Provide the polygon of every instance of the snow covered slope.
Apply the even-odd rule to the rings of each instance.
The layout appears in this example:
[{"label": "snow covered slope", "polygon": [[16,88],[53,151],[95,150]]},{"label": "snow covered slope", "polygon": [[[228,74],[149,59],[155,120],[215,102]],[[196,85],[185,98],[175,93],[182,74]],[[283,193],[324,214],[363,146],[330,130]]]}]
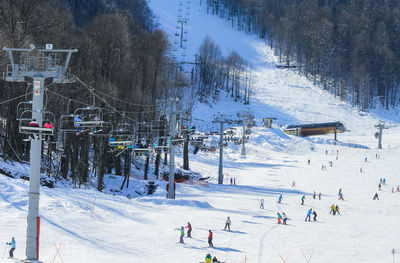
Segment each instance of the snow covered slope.
[{"label": "snow covered slope", "polygon": [[[248,107],[231,102],[229,98],[225,98],[211,109],[204,105],[196,107],[196,115],[206,120],[214,113],[220,111],[236,114],[237,110],[249,108],[259,119],[263,117],[278,117],[277,124],[343,120],[350,132],[339,135],[340,143],[335,145],[331,135],[311,138],[288,137],[278,129],[254,128],[247,146],[247,157],[241,157],[238,146],[230,145],[225,151],[224,173],[226,185],[217,185],[218,154],[200,153],[191,156],[191,169],[211,178],[209,187],[177,184],[177,200],[165,200],[165,183],[160,182],[161,186],[155,195],[130,199],[124,196],[102,193],[89,189],[71,189],[67,187],[42,188],[40,199],[40,213],[42,218],[40,254],[42,262],[63,262],[80,262],[173,262],[186,263],[203,261],[207,252],[225,262],[239,262],[246,257],[248,262],[267,263],[282,262],[280,255],[289,262],[305,262],[302,252],[308,257],[313,253],[311,262],[361,262],[365,263],[392,262],[391,248],[400,249],[399,226],[400,214],[400,192],[390,192],[399,184],[400,134],[399,120],[395,115],[383,117],[372,114],[361,116],[358,112],[312,85],[308,80],[289,70],[276,69],[272,64],[275,59],[260,39],[233,30],[228,22],[216,17],[207,15],[197,1],[192,0],[190,22],[188,55],[195,53],[206,35],[210,35],[225,52],[235,50],[252,62],[257,79],[255,96]],[[13,179],[0,175],[0,240],[3,244],[15,236],[17,243],[16,258],[24,259],[25,248],[28,181]],[[162,27],[170,33],[174,34],[178,0],[152,0],[150,4],[158,16]],[[383,151],[376,149],[375,126],[380,118],[385,119],[390,129],[384,131]],[[188,221],[193,225],[192,238],[185,238],[185,245],[178,244],[180,226],[186,226]],[[276,212],[285,212],[289,218],[287,226],[276,224]],[[318,212],[318,222],[304,222],[309,207]],[[208,229],[214,232],[214,248],[207,248]],[[332,203],[340,205],[341,215],[328,214]],[[225,220],[229,216],[232,221],[231,232],[223,231]],[[322,192],[322,200],[313,200],[312,191]],[[378,192],[379,178],[386,178],[387,184]],[[10,163],[1,166],[13,166],[22,173],[27,169]],[[337,195],[341,187],[345,201],[339,201]],[[265,202],[265,209],[259,209],[261,197]],[[237,185],[229,185],[230,178],[235,178]],[[377,191],[381,200],[371,200]],[[279,194],[283,194],[283,203],[277,203]],[[300,205],[300,198],[306,196],[305,205]],[[5,258],[0,258],[0,262],[13,262]],[[321,170],[321,165],[327,165],[327,170]],[[177,165],[182,163],[181,158],[177,158]],[[143,184],[135,179],[132,184]],[[57,255],[55,249],[62,244]]]}]

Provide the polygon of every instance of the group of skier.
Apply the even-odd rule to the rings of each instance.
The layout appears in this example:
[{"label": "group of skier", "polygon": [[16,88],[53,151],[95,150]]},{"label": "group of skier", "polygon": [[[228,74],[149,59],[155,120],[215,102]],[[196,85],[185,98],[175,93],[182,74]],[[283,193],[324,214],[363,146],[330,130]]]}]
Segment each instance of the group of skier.
[{"label": "group of skier", "polygon": [[[185,228],[187,228],[187,238],[191,238],[192,227],[190,223],[191,222],[188,222],[186,227],[181,226],[181,228],[179,228],[175,229],[180,231],[180,239],[178,243],[180,243],[184,244]],[[214,247],[213,242],[213,234],[212,230],[209,230],[208,237],[208,243],[209,247]],[[230,231],[231,221],[230,217],[227,217],[225,224],[224,230],[228,229],[228,231]]]}]

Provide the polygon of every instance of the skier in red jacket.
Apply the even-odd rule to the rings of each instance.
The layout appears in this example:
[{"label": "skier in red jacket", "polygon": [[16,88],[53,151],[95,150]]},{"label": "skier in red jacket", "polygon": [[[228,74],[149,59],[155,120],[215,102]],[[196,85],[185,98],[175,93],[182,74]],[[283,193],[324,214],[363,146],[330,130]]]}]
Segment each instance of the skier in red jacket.
[{"label": "skier in red jacket", "polygon": [[188,224],[186,227],[188,229],[187,233],[187,237],[190,238],[191,238],[191,235],[192,227],[189,221]]},{"label": "skier in red jacket", "polygon": [[209,232],[208,241],[209,247],[213,247],[212,238],[213,240],[213,233],[210,229]]}]

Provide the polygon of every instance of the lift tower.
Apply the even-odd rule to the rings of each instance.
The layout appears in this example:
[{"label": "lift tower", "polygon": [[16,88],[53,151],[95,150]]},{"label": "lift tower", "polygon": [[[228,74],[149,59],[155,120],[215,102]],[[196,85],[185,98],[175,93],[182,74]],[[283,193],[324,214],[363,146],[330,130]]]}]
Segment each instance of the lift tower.
[{"label": "lift tower", "polygon": [[[9,53],[11,64],[8,65],[4,76],[5,81],[14,82],[26,82],[32,79],[33,81],[32,119],[36,119],[40,127],[43,127],[43,113],[44,83],[46,79],[52,79],[52,83],[70,83],[75,82],[69,76],[69,70],[68,66],[72,53],[77,52],[77,49],[69,50],[61,50],[53,49],[52,44],[46,44],[46,48],[42,49],[38,49],[32,44],[29,49],[17,48],[2,48]],[[26,247],[26,258],[25,262],[39,262],[39,234],[40,228],[39,205],[41,155],[42,139],[42,134],[39,133],[36,139],[31,139],[30,158],[30,172],[29,195],[28,221]],[[18,60],[14,60],[18,56]]]}]

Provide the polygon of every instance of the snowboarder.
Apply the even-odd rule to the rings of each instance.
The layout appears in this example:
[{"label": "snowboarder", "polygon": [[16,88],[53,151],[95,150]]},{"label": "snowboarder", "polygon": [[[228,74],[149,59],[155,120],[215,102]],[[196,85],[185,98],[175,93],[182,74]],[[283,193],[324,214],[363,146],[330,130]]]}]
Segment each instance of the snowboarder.
[{"label": "snowboarder", "polygon": [[334,216],[336,213],[336,208],[334,204],[332,204],[331,207],[330,215],[332,213]]},{"label": "snowboarder", "polygon": [[185,232],[184,233],[184,228],[182,225],[180,229],[178,228],[175,230],[180,230],[180,239],[179,243],[180,243],[184,244],[184,240],[183,240]]},{"label": "snowboarder", "polygon": [[264,209],[264,201],[265,200],[261,199],[260,208],[263,209]]},{"label": "snowboarder", "polygon": [[211,255],[209,254],[207,254],[205,258],[205,262],[208,263],[210,263],[212,259]]},{"label": "snowboarder", "polygon": [[281,224],[281,220],[282,216],[279,212],[277,212],[278,222],[278,224]]},{"label": "snowboarder", "polygon": [[210,229],[209,232],[208,241],[209,247],[213,247],[212,238],[213,240],[213,233]]},{"label": "snowboarder", "polygon": [[339,212],[340,209],[338,205],[336,205],[335,209],[336,213],[340,215],[340,210]]},{"label": "snowboarder", "polygon": [[379,200],[378,195],[376,192],[373,198],[373,200]]},{"label": "snowboarder", "polygon": [[225,231],[228,226],[228,231],[230,231],[230,227],[231,223],[230,217],[227,217],[226,221],[225,224],[226,222],[224,229]]},{"label": "snowboarder", "polygon": [[12,239],[10,243],[6,243],[6,245],[10,245],[11,247],[9,251],[9,255],[12,259],[13,257],[13,252],[15,251],[16,247],[16,242],[14,237],[12,237]]},{"label": "snowboarder", "polygon": [[282,216],[283,220],[283,224],[286,225],[287,217],[285,213],[283,212]]},{"label": "snowboarder", "polygon": [[311,208],[310,208],[305,219],[306,222],[308,218],[308,221],[311,221],[310,216],[311,218],[312,210]]},{"label": "snowboarder", "polygon": [[188,228],[187,235],[188,238],[191,238],[191,235],[192,227],[190,223],[190,222],[187,223],[189,224],[185,227]]},{"label": "snowboarder", "polygon": [[321,192],[319,192],[318,197],[320,201],[321,199]]},{"label": "snowboarder", "polygon": [[305,196],[303,195],[301,199],[301,205],[304,205]]},{"label": "snowboarder", "polygon": [[313,221],[317,221],[317,214],[315,210],[314,210],[312,214],[313,214],[314,218],[313,216]]},{"label": "snowboarder", "polygon": [[278,199],[278,203],[281,203],[282,199],[283,199],[282,194],[281,194]]}]

